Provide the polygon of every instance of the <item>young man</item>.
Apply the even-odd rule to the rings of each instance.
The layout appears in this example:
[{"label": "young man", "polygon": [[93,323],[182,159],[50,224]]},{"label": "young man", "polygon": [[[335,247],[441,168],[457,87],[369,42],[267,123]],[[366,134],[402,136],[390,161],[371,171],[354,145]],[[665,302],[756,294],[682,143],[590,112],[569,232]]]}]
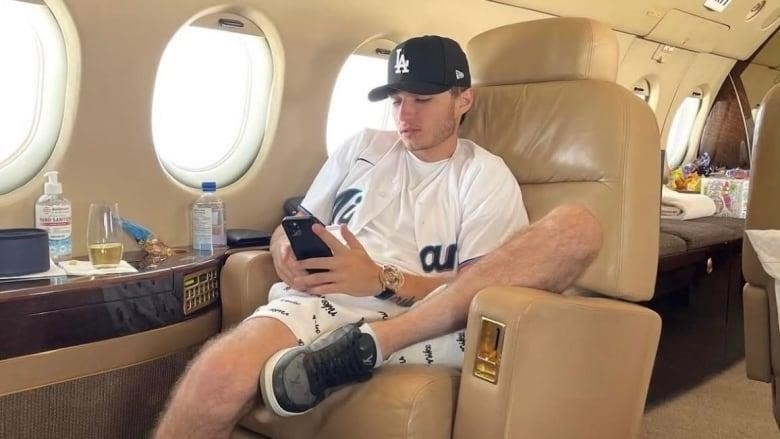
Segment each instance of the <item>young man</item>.
[{"label": "young man", "polygon": [[[307,213],[330,218],[349,227],[341,230],[346,242],[342,243],[319,226],[316,231],[336,257],[297,261],[290,256],[289,243],[278,238],[272,248],[277,271],[282,279],[300,291],[316,294],[348,292],[356,297],[383,291],[358,307],[364,310],[375,306],[380,315],[363,312],[350,313],[334,319],[312,310],[309,324],[317,325],[322,319],[338,320],[340,328],[313,340],[303,338],[299,346],[277,352],[266,363],[260,377],[261,392],[266,405],[279,415],[290,416],[307,412],[338,386],[370,378],[373,368],[388,364],[424,364],[462,367],[465,338],[464,330],[470,302],[478,291],[492,285],[519,285],[561,292],[575,280],[591,262],[601,245],[601,228],[587,210],[578,206],[562,206],[529,228],[514,233],[528,223],[516,181],[504,165],[467,140],[455,138],[462,111],[454,111],[463,96],[471,107],[471,91],[467,87],[468,67],[457,43],[436,37],[425,37],[404,42],[391,53],[388,69],[388,84],[370,91],[370,100],[391,99],[400,139],[406,148],[398,153],[429,169],[428,175],[408,182],[408,163],[395,161],[383,181],[401,179],[401,196],[377,205],[387,210],[378,215],[374,233],[359,232],[366,222],[364,210],[355,211],[344,199],[344,193],[353,200],[370,194],[353,188],[346,166],[363,161],[370,164],[387,159],[367,148],[365,139],[347,145],[321,172],[301,206]],[[442,61],[418,50],[417,44],[431,44],[431,53],[441,42],[454,48],[444,59],[455,62],[455,68],[446,67],[442,77],[427,76],[425,72],[440,73]],[[453,227],[458,231],[434,242],[441,244],[453,242],[446,257],[438,252],[430,259],[425,240],[434,231]],[[448,261],[434,277],[426,277],[440,261]],[[409,311],[374,299],[384,299],[402,306],[415,304]],[[306,269],[334,269],[324,274],[307,274]],[[366,273],[364,287],[358,287],[356,280],[361,272]],[[302,327],[290,327],[296,333],[306,333],[305,319]],[[298,303],[278,310],[291,313]],[[466,162],[459,160],[465,149],[470,154]],[[343,256],[356,252],[360,255],[350,260]],[[495,248],[513,234],[512,239],[499,248]],[[376,262],[383,266],[376,277]],[[362,209],[375,206],[363,201]],[[349,230],[358,230],[359,241]],[[383,143],[395,142],[396,135]],[[564,255],[567,263],[558,263]],[[371,259],[362,258],[366,251]]]},{"label": "young man", "polygon": [[[285,234],[278,227],[272,238],[271,251],[281,282],[272,286],[268,302],[236,328],[204,348],[179,383],[155,437],[227,437],[244,408],[254,400],[258,387],[258,372],[265,366],[264,398],[274,411],[288,415],[304,412],[323,399],[326,391],[343,380],[365,379],[385,355],[373,340],[369,325],[356,326],[354,322],[392,320],[433,291],[451,281],[461,268],[492,250],[528,223],[518,183],[502,160],[468,140],[457,138],[458,123],[473,103],[469,70],[465,55],[455,41],[433,35],[405,40],[390,54],[387,85],[371,91],[368,98],[375,100],[391,97],[397,133],[366,130],[349,141],[327,161],[302,202],[302,210],[330,224],[339,224],[343,243],[319,226],[314,231],[332,248],[333,257],[295,261]],[[316,350],[318,358],[339,363],[361,361],[360,373],[315,383],[309,380],[323,377],[303,369],[301,353],[314,352],[288,349],[305,345],[337,329],[348,337],[328,337],[342,340],[335,349]],[[446,335],[430,352],[396,357],[398,362],[431,362],[459,367],[462,360],[462,332]],[[329,270],[311,275],[305,270],[314,268]]]}]

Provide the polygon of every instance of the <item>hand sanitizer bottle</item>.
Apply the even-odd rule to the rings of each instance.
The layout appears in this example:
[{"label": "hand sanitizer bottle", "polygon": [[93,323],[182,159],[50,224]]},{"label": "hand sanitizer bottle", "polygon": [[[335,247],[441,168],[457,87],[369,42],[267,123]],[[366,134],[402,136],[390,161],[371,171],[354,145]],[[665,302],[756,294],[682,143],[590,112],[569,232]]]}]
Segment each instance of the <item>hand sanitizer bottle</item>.
[{"label": "hand sanitizer bottle", "polygon": [[62,196],[62,185],[58,180],[58,172],[51,171],[44,174],[47,180],[44,185],[44,194],[39,197],[35,206],[35,217],[36,227],[47,231],[49,236],[49,255],[56,262],[70,258],[72,251],[72,212],[71,203]]}]

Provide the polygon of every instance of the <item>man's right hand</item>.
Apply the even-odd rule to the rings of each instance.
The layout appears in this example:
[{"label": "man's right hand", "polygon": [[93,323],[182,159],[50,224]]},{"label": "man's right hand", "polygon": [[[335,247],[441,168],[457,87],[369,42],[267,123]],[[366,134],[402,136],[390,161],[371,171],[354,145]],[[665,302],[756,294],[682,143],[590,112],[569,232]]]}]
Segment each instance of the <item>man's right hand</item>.
[{"label": "man's right hand", "polygon": [[308,275],[306,271],[297,267],[297,262],[288,239],[284,232],[279,228],[274,234],[272,243],[270,249],[276,272],[280,279],[288,285],[293,285],[294,278]]}]

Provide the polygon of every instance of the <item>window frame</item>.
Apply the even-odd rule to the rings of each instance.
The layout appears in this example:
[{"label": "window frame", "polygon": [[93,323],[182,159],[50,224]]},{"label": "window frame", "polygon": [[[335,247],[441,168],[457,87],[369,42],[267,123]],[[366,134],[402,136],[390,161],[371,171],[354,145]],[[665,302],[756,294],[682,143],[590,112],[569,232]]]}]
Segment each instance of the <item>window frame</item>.
[{"label": "window frame", "polygon": [[[250,76],[252,82],[249,86],[250,90],[245,99],[246,110],[235,139],[218,160],[198,168],[186,167],[165,158],[160,149],[166,147],[160,144],[160,140],[155,138],[155,114],[154,93],[151,113],[153,146],[159,162],[168,175],[180,183],[192,188],[200,188],[202,181],[215,181],[220,188],[235,183],[246,173],[259,156],[269,130],[269,123],[271,115],[271,101],[275,80],[276,59],[270,42],[265,32],[248,17],[228,12],[216,12],[195,19],[181,26],[168,43],[183,30],[189,27],[209,29],[259,37],[263,43],[258,52],[249,62]],[[159,63],[155,79],[155,89],[165,53],[164,51]],[[255,124],[255,130],[247,129],[249,124]]]},{"label": "window frame", "polygon": [[[385,38],[376,38],[364,42],[345,58],[342,63],[334,83],[328,108],[328,114],[326,122],[326,141],[325,141],[327,153],[329,155],[336,151],[349,136],[340,136],[345,139],[340,140],[335,138],[332,130],[334,130],[334,121],[331,117],[337,102],[337,93],[345,66],[353,56],[361,56],[381,59],[385,66],[382,71],[386,73],[386,64],[392,50],[398,43]],[[384,113],[382,127],[387,128],[394,125],[391,106],[389,100],[385,100],[382,105],[384,105]],[[384,74],[381,81],[374,86],[379,86],[386,83],[386,76]],[[352,134],[356,133],[361,129],[368,128],[364,126],[355,128]],[[368,103],[367,96],[369,90],[365,90],[366,98],[366,103]]]},{"label": "window frame", "polygon": [[652,93],[652,87],[647,78],[641,78],[637,81],[636,81],[632,87],[632,91],[635,95],[641,99],[649,105]]},{"label": "window frame", "polygon": [[33,116],[28,133],[23,143],[17,146],[10,155],[0,162],[0,195],[7,194],[26,184],[42,170],[51,157],[60,139],[65,119],[66,97],[70,73],[67,48],[63,26],[50,8],[42,1],[12,0],[8,5],[19,3],[15,7],[40,8],[41,14],[29,9],[30,19],[26,21],[32,26],[35,33],[36,43],[40,50],[38,55],[40,80],[36,87],[38,92],[35,97],[38,102],[38,108]]},{"label": "window frame", "polygon": [[[670,123],[666,137],[665,148],[666,165],[671,169],[675,169],[683,165],[686,159],[690,155],[691,147],[694,139],[699,137],[694,135],[694,131],[701,116],[704,108],[705,98],[701,88],[697,87],[690,91],[677,106],[673,117]],[[678,140],[683,138],[684,136],[677,134],[678,124],[683,122],[677,119],[685,114],[680,112],[686,109],[685,105],[693,98],[697,100],[697,106],[693,114],[690,118],[690,124],[683,132],[687,132],[687,137],[684,142],[681,140],[673,146],[671,140]],[[676,148],[682,148],[682,152],[678,152]],[[675,134],[675,139],[671,138]],[[670,146],[673,148],[670,152]]]}]

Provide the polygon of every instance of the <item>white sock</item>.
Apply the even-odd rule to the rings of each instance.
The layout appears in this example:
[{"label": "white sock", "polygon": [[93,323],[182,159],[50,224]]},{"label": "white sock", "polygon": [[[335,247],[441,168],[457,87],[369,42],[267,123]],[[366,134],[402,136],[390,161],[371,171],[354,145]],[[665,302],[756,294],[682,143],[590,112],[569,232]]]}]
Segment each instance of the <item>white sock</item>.
[{"label": "white sock", "polygon": [[384,357],[376,335],[367,323],[365,323],[358,327],[358,328],[362,333],[369,334],[372,338],[374,342],[376,349],[376,353],[377,357],[374,366],[376,368],[382,365],[384,361]]}]

